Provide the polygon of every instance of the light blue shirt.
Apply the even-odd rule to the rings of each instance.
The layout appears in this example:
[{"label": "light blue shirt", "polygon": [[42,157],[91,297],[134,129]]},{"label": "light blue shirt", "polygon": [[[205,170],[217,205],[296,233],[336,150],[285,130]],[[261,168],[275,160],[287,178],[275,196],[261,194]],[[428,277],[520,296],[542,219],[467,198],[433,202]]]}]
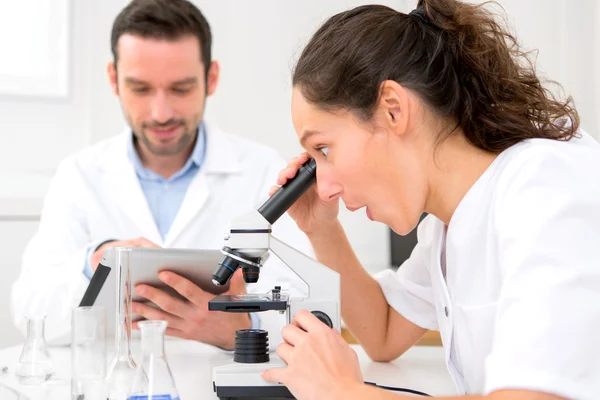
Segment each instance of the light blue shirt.
[{"label": "light blue shirt", "polygon": [[185,165],[177,172],[167,179],[148,169],[143,166],[138,154],[134,147],[133,140],[128,142],[128,157],[133,164],[142,189],[159,232],[163,240],[166,236],[177,214],[185,196],[189,186],[199,170],[204,160],[206,143],[206,138],[203,126],[201,125],[198,133],[196,142],[191,154]]}]

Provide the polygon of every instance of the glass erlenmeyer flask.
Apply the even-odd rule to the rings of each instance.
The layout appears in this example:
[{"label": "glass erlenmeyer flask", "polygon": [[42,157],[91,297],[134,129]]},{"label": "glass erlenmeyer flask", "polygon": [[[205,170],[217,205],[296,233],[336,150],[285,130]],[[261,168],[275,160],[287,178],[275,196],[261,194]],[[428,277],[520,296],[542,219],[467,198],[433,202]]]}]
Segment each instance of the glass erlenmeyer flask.
[{"label": "glass erlenmeyer flask", "polygon": [[164,346],[164,337],[167,325],[167,321],[142,321],[138,323],[141,331],[142,345],[142,362],[138,365],[130,394],[127,400],[179,400],[178,393],[165,355]]},{"label": "glass erlenmeyer flask", "polygon": [[53,373],[53,364],[47,349],[47,346],[44,335],[44,328],[45,316],[27,317],[27,337],[17,366],[16,375],[17,379],[21,384],[30,385],[38,385],[49,379]]},{"label": "glass erlenmeyer flask", "polygon": [[130,272],[129,264],[131,248],[119,248],[109,249],[105,253],[105,257],[112,257],[111,261],[116,273],[117,310],[116,314],[115,339],[116,353],[107,371],[106,384],[107,396],[108,400],[126,400],[131,384],[135,372],[136,366],[131,354],[130,343],[132,320],[131,322],[132,310],[131,306],[132,298]]}]

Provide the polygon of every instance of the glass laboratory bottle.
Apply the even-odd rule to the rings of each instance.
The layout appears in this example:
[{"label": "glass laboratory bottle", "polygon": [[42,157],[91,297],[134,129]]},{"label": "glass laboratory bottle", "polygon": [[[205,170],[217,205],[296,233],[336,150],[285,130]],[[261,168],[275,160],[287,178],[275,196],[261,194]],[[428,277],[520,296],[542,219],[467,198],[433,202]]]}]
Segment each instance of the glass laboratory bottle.
[{"label": "glass laboratory bottle", "polygon": [[21,384],[30,385],[38,385],[49,379],[53,373],[53,364],[47,349],[47,346],[44,335],[44,328],[45,316],[36,316],[27,318],[27,336],[17,367],[15,375]]},{"label": "glass laboratory bottle", "polygon": [[114,254],[108,253],[109,257],[114,257],[114,264],[117,274],[116,284],[117,308],[115,330],[115,355],[107,370],[106,382],[107,400],[126,400],[136,368],[136,365],[133,359],[130,346],[132,323],[131,319],[132,313],[131,303],[132,301],[132,289],[129,264],[131,248],[116,248],[114,249],[108,249],[105,255],[110,251],[115,253]]},{"label": "glass laboratory bottle", "polygon": [[128,400],[179,400],[178,393],[167,361],[165,356],[164,345],[164,337],[167,325],[167,321],[142,321],[138,323],[141,331],[142,345],[142,362],[138,365],[133,383]]}]

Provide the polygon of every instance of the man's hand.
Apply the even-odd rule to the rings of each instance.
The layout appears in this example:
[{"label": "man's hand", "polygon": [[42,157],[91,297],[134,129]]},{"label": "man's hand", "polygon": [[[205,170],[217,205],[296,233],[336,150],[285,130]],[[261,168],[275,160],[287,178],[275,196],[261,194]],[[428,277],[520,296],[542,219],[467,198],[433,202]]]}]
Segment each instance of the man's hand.
[{"label": "man's hand", "polygon": [[[150,320],[164,320],[168,322],[166,335],[195,340],[227,349],[233,349],[235,341],[235,331],[242,329],[249,329],[251,325],[249,315],[245,313],[228,313],[216,311],[208,311],[208,302],[213,299],[216,295],[204,291],[188,280],[172,272],[163,271],[159,273],[159,279],[174,289],[181,295],[188,300],[187,302],[173,297],[161,290],[147,285],[139,285],[135,287],[135,293],[149,300],[161,308],[159,309],[144,303],[133,302],[132,312]],[[241,267],[231,278],[229,290],[225,294],[235,295],[246,292]],[[133,324],[134,329],[138,329],[137,322]]]},{"label": "man's hand", "polygon": [[152,248],[156,248],[161,247],[145,238],[139,238],[135,239],[119,241],[112,241],[106,242],[97,248],[94,252],[90,257],[90,265],[93,271],[95,272],[103,256],[106,249],[112,247],[137,247]]}]

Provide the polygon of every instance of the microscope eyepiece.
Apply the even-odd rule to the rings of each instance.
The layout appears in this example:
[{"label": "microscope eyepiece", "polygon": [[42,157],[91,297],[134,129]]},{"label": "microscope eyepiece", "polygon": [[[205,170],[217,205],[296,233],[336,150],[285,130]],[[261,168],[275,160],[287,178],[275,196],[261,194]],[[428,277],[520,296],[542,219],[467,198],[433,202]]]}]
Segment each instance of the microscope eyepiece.
[{"label": "microscope eyepiece", "polygon": [[278,220],[316,181],[316,161],[312,158],[301,166],[294,177],[276,191],[258,210],[261,215],[271,224]]}]

